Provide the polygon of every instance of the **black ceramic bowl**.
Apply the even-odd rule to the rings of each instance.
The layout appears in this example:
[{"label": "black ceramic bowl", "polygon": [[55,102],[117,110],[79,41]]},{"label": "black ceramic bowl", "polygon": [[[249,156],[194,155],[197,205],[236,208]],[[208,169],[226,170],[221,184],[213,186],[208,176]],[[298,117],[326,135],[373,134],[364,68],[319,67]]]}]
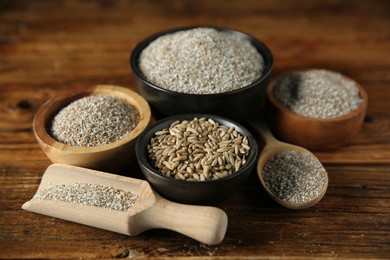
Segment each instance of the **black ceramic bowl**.
[{"label": "black ceramic bowl", "polygon": [[251,84],[247,86],[233,91],[215,94],[191,94],[181,93],[165,89],[151,83],[146,80],[139,67],[139,57],[145,47],[161,36],[179,31],[187,30],[200,27],[187,27],[181,28],[173,29],[157,33],[143,40],[136,46],[131,55],[130,62],[133,73],[136,79],[138,90],[149,103],[157,116],[165,116],[188,113],[207,113],[225,116],[237,120],[241,121],[250,114],[257,110],[265,95],[267,86],[269,82],[273,64],[273,58],[271,52],[266,45],[255,38],[246,34],[233,30],[215,27],[206,27],[213,28],[217,30],[239,35],[247,39],[257,50],[263,58],[264,62],[264,69],[261,77]]},{"label": "black ceramic bowl", "polygon": [[[195,204],[203,204],[208,205],[222,202],[226,200],[238,190],[244,183],[252,171],[255,164],[258,153],[258,146],[252,134],[242,125],[231,120],[220,116],[205,114],[183,114],[181,115],[175,115],[161,120],[145,129],[143,133],[138,138],[136,144],[136,154],[138,162],[145,177],[160,194],[170,200],[182,203]],[[196,117],[199,118],[203,117],[210,118],[222,125],[233,127],[241,134],[247,136],[251,149],[247,158],[246,164],[236,172],[226,177],[217,180],[197,181],[190,181],[180,180],[162,175],[153,165],[148,155],[147,146],[156,132],[169,126],[172,122],[179,120],[191,120]]]}]

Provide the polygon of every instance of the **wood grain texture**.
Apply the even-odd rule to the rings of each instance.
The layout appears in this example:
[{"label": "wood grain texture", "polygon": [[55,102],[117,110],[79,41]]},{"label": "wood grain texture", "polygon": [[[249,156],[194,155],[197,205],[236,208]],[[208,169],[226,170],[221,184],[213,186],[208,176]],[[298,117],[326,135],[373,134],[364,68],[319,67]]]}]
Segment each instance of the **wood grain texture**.
[{"label": "wood grain texture", "polygon": [[[120,0],[84,1],[0,0],[0,258],[102,258],[174,256],[178,257],[265,258],[307,259],[314,258],[390,258],[390,10],[390,3],[386,0],[326,0],[322,1],[302,0],[274,1],[240,0],[225,1],[191,0],[131,1]],[[208,246],[174,232],[163,230],[150,230],[134,238],[24,211],[19,207],[31,198],[37,189],[44,171],[50,163],[35,140],[32,130],[32,120],[38,108],[51,97],[69,90],[77,90],[99,84],[119,85],[135,89],[129,65],[130,52],[142,38],[160,30],[189,25],[214,25],[243,31],[260,39],[270,47],[275,58],[273,78],[288,70],[295,69],[322,68],[337,71],[355,80],[366,89],[369,100],[367,114],[361,131],[348,146],[333,151],[315,152],[329,173],[329,188],[323,199],[312,208],[296,211],[283,208],[271,200],[262,189],[256,174],[252,174],[246,185],[227,202],[219,206],[228,214],[229,224],[224,242],[217,246]],[[142,178],[138,165],[133,165],[131,169],[117,173]]]}]

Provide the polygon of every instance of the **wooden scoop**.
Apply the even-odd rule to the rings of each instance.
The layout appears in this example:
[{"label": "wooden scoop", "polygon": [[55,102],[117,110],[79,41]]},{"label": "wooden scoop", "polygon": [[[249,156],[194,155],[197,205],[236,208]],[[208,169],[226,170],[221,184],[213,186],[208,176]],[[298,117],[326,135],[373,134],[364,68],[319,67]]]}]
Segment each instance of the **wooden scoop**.
[{"label": "wooden scoop", "polygon": [[108,230],[119,233],[134,236],[146,230],[156,228],[163,228],[175,231],[183,234],[206,244],[214,245],[220,243],[223,239],[226,232],[228,222],[226,213],[222,210],[214,207],[186,205],[172,202],[165,199],[158,195],[150,186],[147,181],[87,169],[63,164],[52,164],[45,172],[38,190],[46,189],[52,186],[65,184],[86,183],[106,186],[132,193],[139,196],[134,205],[127,211],[122,211],[58,201],[46,200],[30,200],[21,207],[26,210],[83,224]]},{"label": "wooden scoop", "polygon": [[264,188],[269,196],[275,201],[281,205],[288,208],[293,209],[302,209],[310,207],[314,205],[320,201],[325,194],[328,186],[328,175],[325,171],[326,180],[323,189],[319,194],[319,195],[308,201],[296,203],[283,200],[275,196],[267,187],[263,178],[263,169],[267,161],[276,155],[284,151],[293,150],[301,153],[305,153],[315,158],[315,155],[306,149],[302,147],[294,145],[279,141],[274,137],[265,122],[256,119],[252,119],[251,124],[257,131],[261,136],[265,142],[265,146],[260,154],[259,159],[257,165],[257,172],[260,180]]}]

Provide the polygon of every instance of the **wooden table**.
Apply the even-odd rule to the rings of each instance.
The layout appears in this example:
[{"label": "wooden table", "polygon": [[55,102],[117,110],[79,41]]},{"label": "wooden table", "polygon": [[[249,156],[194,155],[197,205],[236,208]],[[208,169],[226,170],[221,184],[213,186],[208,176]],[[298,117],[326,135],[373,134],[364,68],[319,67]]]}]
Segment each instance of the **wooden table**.
[{"label": "wooden table", "polygon": [[[0,258],[63,258],[78,257],[89,258],[187,256],[246,258],[390,258],[390,12],[390,2],[386,0],[348,1],[255,1],[178,1],[14,1],[0,0]],[[44,170],[51,164],[39,147],[32,132],[32,120],[38,107],[49,98],[64,91],[81,89],[94,84],[114,84],[136,89],[129,65],[129,55],[136,44],[145,37],[160,30],[186,25],[213,25],[240,30],[263,40],[273,52],[275,60],[273,78],[291,69],[322,68],[340,72],[354,79],[366,88],[369,98],[368,111],[363,128],[359,135],[349,146],[336,150],[315,153],[326,167],[330,178],[329,189],[321,202],[312,208],[299,211],[288,210],[274,203],[262,189],[255,173],[241,190],[220,207],[226,211],[229,218],[229,224],[225,240],[218,246],[205,245],[179,234],[165,230],[152,230],[135,237],[129,237],[20,210],[21,205],[32,197],[37,188]],[[135,166],[128,173],[140,170]]]}]

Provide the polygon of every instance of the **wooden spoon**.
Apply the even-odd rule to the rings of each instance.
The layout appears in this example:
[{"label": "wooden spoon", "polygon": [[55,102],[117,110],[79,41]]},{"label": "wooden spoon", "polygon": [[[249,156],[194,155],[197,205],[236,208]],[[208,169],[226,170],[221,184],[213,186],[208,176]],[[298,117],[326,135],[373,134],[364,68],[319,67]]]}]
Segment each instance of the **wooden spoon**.
[{"label": "wooden spoon", "polygon": [[257,172],[260,180],[264,188],[269,196],[275,201],[281,205],[288,208],[293,209],[302,209],[310,207],[314,205],[320,201],[326,192],[328,185],[328,175],[325,171],[326,180],[322,190],[317,196],[312,199],[308,201],[295,203],[284,200],[279,198],[272,193],[267,187],[264,180],[263,175],[263,169],[267,161],[276,155],[284,151],[293,150],[301,153],[305,153],[315,158],[315,155],[306,149],[302,147],[294,145],[279,141],[274,137],[265,122],[254,119],[252,119],[251,124],[257,131],[261,136],[265,142],[265,146],[260,154],[259,159],[257,165]]},{"label": "wooden spoon", "polygon": [[183,234],[206,244],[214,245],[220,243],[223,239],[226,232],[228,220],[226,213],[222,210],[214,207],[186,205],[172,202],[165,199],[158,195],[150,186],[147,181],[87,169],[63,164],[52,164],[45,172],[38,190],[46,189],[51,186],[67,184],[82,183],[86,183],[106,186],[132,193],[139,196],[134,205],[127,211],[122,211],[103,208],[50,200],[31,200],[25,203],[22,208],[29,211],[63,219],[132,236],[140,233],[146,230],[156,228],[162,228],[172,230]]}]

